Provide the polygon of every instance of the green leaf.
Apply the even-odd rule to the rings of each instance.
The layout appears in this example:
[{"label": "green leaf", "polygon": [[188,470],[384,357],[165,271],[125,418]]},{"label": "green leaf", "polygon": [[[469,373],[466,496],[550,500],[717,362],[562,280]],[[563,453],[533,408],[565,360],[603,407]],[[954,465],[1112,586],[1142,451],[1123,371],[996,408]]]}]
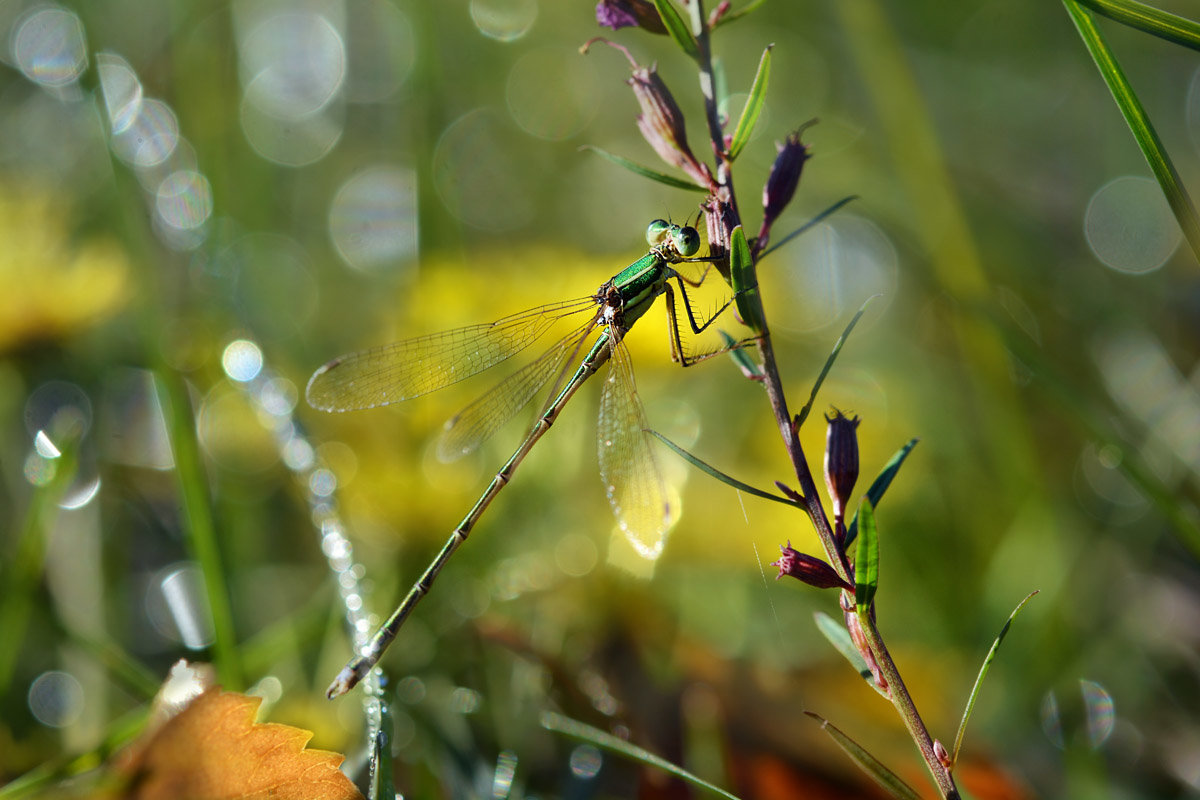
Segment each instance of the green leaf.
[{"label": "green leaf", "polygon": [[838,201],[824,210],[797,229],[784,236],[760,254],[760,260],[781,247],[790,241],[823,221],[841,208],[857,198],[857,196],[848,196]]},{"label": "green leaf", "polygon": [[762,368],[750,358],[746,348],[737,346],[740,342],[723,329],[719,331],[724,342],[725,348],[734,362],[747,377],[761,379],[763,375]]},{"label": "green leaf", "polygon": [[1135,139],[1163,192],[1196,258],[1200,260],[1200,217],[1173,164],[1138,98],[1089,13],[1074,0],[1063,0],[1065,6],[1108,87]]},{"label": "green leaf", "polygon": [[1128,26],[1191,49],[1200,50],[1200,23],[1130,0],[1076,0],[1081,4],[1087,6],[1096,12]]},{"label": "green leaf", "polygon": [[660,440],[677,454],[702,471],[722,482],[736,489],[758,497],[771,500],[791,506],[796,507],[797,503],[788,498],[762,490],[740,481],[724,473],[695,456],[670,440],[662,434],[652,429],[646,429],[646,432]]},{"label": "green leaf", "polygon": [[860,615],[868,612],[873,601],[878,585],[879,555],[877,533],[872,505],[869,498],[863,498],[858,514],[860,535],[855,560],[855,601]]},{"label": "green leaf", "polygon": [[774,45],[769,45],[763,52],[747,101],[734,132],[729,150],[730,161],[735,160],[750,138],[765,102],[769,73],[771,51]]},{"label": "green leaf", "polygon": [[[877,507],[883,495],[892,482],[900,467],[919,440],[913,438],[893,456],[865,494],[873,508]],[[847,528],[847,536],[842,546],[847,547],[853,542],[857,535],[857,521],[858,517],[857,512]]]},{"label": "green leaf", "polygon": [[818,611],[814,616],[818,629],[835,648],[839,653],[843,655],[866,682],[882,694],[886,693],[875,682],[874,677],[862,655],[854,645],[851,635],[844,625],[826,613]]},{"label": "green leaf", "polygon": [[681,48],[685,54],[694,60],[699,60],[699,47],[687,24],[670,0],[653,0],[655,5],[669,34]]},{"label": "green leaf", "polygon": [[730,12],[721,17],[713,28],[713,30],[720,27],[725,24],[732,22],[749,14],[764,4],[766,0],[755,0],[743,8],[736,11]]},{"label": "green leaf", "polygon": [[695,786],[732,800],[739,800],[736,796],[700,778],[676,765],[629,742],[586,724],[554,712],[546,711],[541,716],[541,725],[548,730],[564,734],[626,757],[644,765],[657,768],[682,779]]},{"label": "green leaf", "polygon": [[865,772],[894,797],[904,800],[920,800],[920,796],[898,776],[842,731],[817,714],[806,711],[805,714],[820,723],[822,727],[834,740]]},{"label": "green leaf", "polygon": [[825,363],[812,388],[809,399],[799,412],[797,427],[801,426],[807,418],[815,402],[820,387],[830,371],[849,335],[861,318],[865,311],[867,306],[876,296],[872,296],[866,300],[844,330]]},{"label": "green leaf", "polygon": [[755,264],[742,226],[738,225],[732,232],[730,239],[730,262],[732,286],[734,290],[736,307],[743,322],[758,334],[766,328],[765,318],[758,286]]},{"label": "green leaf", "polygon": [[957,762],[966,727],[981,688],[982,683],[998,651],[1000,644],[1008,632],[1013,621],[1026,605],[1038,592],[1036,590],[1025,597],[1013,611],[993,643],[982,665],[970,694],[957,732],[951,757],[951,765]]},{"label": "green leaf", "polygon": [[644,177],[648,178],[672,187],[704,193],[706,189],[695,184],[651,169],[621,156],[614,154],[592,145],[583,145],[580,149],[594,152],[616,164]]}]

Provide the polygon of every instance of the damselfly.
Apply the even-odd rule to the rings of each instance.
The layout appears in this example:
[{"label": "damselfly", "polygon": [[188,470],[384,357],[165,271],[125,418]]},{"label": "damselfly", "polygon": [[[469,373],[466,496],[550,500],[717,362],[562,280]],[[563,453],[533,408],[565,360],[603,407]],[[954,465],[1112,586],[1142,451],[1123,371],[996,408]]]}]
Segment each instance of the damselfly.
[{"label": "damselfly", "polygon": [[701,324],[692,310],[685,286],[699,284],[680,275],[671,265],[691,259],[700,247],[696,229],[656,220],[646,230],[650,251],[602,285],[594,295],[528,310],[488,324],[475,325],[411,339],[339,357],[318,369],[307,384],[307,399],[313,407],[330,412],[363,409],[411,399],[458,382],[502,362],[531,345],[558,321],[578,315],[584,320],[528,364],[511,374],[449,421],[439,449],[445,458],[469,452],[506,422],[554,376],[558,376],[546,405],[527,436],[494,478],[393,613],[359,654],[342,670],[326,692],[331,698],[347,692],[374,666],[450,558],[538,440],[548,430],[577,389],[608,360],[610,366],[600,400],[598,450],[601,477],[620,528],[640,554],[652,559],[661,553],[672,511],[649,437],[644,412],[637,397],[630,358],[623,338],[659,295],[666,294],[672,358],[686,366],[695,359],[687,355],[681,338],[675,293],[669,281],[676,281],[691,332],[699,335],[726,306]]}]

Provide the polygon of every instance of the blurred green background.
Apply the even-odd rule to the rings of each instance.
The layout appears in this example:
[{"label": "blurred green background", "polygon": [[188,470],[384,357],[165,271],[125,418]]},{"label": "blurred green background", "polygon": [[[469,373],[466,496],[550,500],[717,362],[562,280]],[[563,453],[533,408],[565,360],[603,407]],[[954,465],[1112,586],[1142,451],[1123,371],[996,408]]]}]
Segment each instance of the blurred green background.
[{"label": "blurred green background", "polygon": [[[637,130],[627,62],[608,47],[576,52],[598,30],[590,3],[548,0],[160,2],[112,0],[66,5],[0,1],[0,517],[0,782],[42,765],[49,773],[122,737],[174,660],[216,661],[226,687],[262,693],[271,719],[315,729],[314,745],[362,758],[362,705],[354,695],[329,704],[322,690],[349,653],[338,590],[312,521],[333,498],[359,564],[343,574],[364,579],[369,611],[387,612],[522,436],[533,409],[472,456],[447,466],[434,456],[440,424],[491,382],[486,378],[395,408],[326,416],[303,404],[303,386],[317,365],[343,352],[586,294],[642,253],[649,219],[695,217],[700,196],[647,182],[578,147],[588,143],[660,168]],[[1191,797],[1200,786],[1200,587],[1196,569],[1200,442],[1200,288],[1196,262],[1061,4],[776,1],[714,35],[735,120],[764,46],[775,43],[766,111],[734,174],[744,217],[753,221],[777,141],[806,120],[813,156],[777,237],[849,194],[853,203],[762,263],[759,272],[792,406],[798,409],[843,327],[865,299],[878,294],[824,386],[815,411],[835,406],[862,417],[860,491],[911,436],[921,440],[881,507],[880,626],[933,733],[949,745],[980,661],[1011,610],[1029,591],[1041,590],[1009,635],[971,722],[959,775],[975,797]],[[538,713],[552,707],[632,740],[746,797],[877,796],[802,710],[827,717],[920,787],[927,779],[898,719],[816,633],[812,612],[837,613],[835,594],[772,579],[780,544],[818,549],[803,515],[738,493],[662,454],[684,510],[658,563],[639,561],[619,539],[595,469],[596,387],[585,386],[484,518],[383,662],[395,693],[397,777],[406,796],[679,796],[677,786],[540,728]],[[629,339],[650,424],[717,466],[759,487],[790,474],[763,392],[722,358],[682,371],[670,362],[661,311],[651,312]],[[1188,187],[1200,180],[1200,64],[1193,53],[1100,20]],[[627,29],[611,35],[658,69],[686,113],[695,153],[707,155],[696,74],[666,38]],[[197,532],[211,527],[221,568],[205,602]],[[802,435],[818,471],[825,432],[816,413]],[[1161,5],[1194,17],[1194,2]]]}]

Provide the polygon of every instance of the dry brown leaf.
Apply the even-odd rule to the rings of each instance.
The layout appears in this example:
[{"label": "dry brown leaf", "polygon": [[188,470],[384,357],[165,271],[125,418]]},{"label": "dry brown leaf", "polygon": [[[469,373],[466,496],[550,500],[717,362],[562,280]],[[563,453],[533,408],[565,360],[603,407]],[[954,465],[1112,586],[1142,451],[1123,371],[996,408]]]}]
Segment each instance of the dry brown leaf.
[{"label": "dry brown leaf", "polygon": [[163,723],[130,757],[123,770],[131,779],[125,797],[141,800],[223,800],[235,798],[270,798],[274,800],[348,800],[362,797],[350,780],[338,768],[344,757],[332,752],[304,749],[313,733],[302,729],[276,723],[254,723],[254,717],[262,699],[212,688],[197,697],[180,713]]}]

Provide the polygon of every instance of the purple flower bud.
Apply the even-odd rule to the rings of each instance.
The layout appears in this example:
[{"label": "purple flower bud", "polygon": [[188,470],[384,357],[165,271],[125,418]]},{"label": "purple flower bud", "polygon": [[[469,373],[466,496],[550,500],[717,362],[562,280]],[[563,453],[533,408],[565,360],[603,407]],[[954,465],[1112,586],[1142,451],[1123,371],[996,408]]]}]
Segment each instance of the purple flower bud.
[{"label": "purple flower bud", "polygon": [[667,31],[654,4],[645,0],[600,0],[596,7],[596,18],[599,25],[615,30],[625,27],[639,27],[652,33],[665,35]]},{"label": "purple flower bud", "polygon": [[833,505],[834,518],[840,523],[844,520],[845,510],[848,504],[859,473],[859,461],[856,429],[860,421],[858,417],[849,418],[836,408],[834,416],[825,416],[828,424],[824,468],[826,485]]},{"label": "purple flower bud", "polygon": [[839,577],[833,567],[821,559],[797,551],[792,548],[789,541],[787,545],[781,547],[782,557],[771,564],[779,567],[778,578],[788,575],[817,588],[830,588],[837,587],[849,590],[854,589]]},{"label": "purple flower bud", "polygon": [[791,200],[798,185],[804,163],[809,157],[809,148],[799,140],[805,126],[802,127],[788,136],[784,143],[777,145],[778,153],[763,190],[764,227],[769,228],[782,212]]},{"label": "purple flower bud", "polygon": [[642,110],[637,119],[638,126],[645,138],[665,162],[682,170],[699,185],[707,187],[713,182],[707,167],[699,163],[688,147],[685,121],[683,115],[673,97],[658,74],[655,66],[647,67],[635,66],[629,83]]}]

